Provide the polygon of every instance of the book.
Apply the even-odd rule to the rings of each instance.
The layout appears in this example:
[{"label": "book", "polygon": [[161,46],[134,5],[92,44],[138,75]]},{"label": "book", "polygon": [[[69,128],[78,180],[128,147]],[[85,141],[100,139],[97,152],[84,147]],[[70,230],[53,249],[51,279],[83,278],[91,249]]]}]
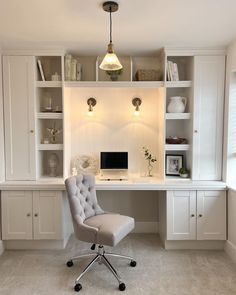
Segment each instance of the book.
[{"label": "book", "polygon": [[167,80],[170,81],[179,81],[179,77],[178,68],[177,64],[171,61],[167,61]]},{"label": "book", "polygon": [[174,71],[174,75],[175,81],[179,81],[179,78],[178,67],[176,63],[174,63],[173,66]]},{"label": "book", "polygon": [[37,61],[38,66],[42,81],[45,81],[45,78],[43,70],[42,65],[40,60]]}]

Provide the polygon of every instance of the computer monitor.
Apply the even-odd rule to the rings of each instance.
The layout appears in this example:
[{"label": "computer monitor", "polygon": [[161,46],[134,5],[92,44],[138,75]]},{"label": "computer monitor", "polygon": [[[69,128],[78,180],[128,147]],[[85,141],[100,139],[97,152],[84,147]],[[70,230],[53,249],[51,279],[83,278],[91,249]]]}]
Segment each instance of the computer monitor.
[{"label": "computer monitor", "polygon": [[128,152],[101,152],[100,157],[100,169],[104,170],[105,169],[128,169]]}]

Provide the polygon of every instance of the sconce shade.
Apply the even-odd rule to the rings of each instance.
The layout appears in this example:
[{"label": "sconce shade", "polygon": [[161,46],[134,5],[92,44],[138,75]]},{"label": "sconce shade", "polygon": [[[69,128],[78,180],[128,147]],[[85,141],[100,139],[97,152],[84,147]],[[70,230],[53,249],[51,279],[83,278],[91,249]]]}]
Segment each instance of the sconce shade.
[{"label": "sconce shade", "polygon": [[99,67],[101,69],[107,71],[114,71],[122,69],[123,67],[120,62],[118,58],[114,52],[113,48],[113,44],[111,42],[108,46],[107,54],[105,56],[102,62]]}]

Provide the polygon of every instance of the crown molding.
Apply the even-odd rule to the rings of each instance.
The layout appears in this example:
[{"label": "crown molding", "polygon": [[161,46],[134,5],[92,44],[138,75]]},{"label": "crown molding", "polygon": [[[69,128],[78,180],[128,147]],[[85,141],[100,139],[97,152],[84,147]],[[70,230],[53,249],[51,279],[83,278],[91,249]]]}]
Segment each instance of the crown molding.
[{"label": "crown molding", "polygon": [[171,56],[185,56],[204,55],[226,55],[227,49],[226,47],[184,47],[164,47],[164,51],[166,55]]}]

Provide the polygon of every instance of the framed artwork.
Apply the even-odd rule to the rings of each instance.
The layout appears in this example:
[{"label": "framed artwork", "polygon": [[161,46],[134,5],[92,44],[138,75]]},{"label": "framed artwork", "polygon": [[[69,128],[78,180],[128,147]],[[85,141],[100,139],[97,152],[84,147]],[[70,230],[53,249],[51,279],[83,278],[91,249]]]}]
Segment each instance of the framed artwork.
[{"label": "framed artwork", "polygon": [[179,176],[179,171],[183,166],[183,155],[177,155],[167,154],[166,157],[166,175],[169,176]]}]

